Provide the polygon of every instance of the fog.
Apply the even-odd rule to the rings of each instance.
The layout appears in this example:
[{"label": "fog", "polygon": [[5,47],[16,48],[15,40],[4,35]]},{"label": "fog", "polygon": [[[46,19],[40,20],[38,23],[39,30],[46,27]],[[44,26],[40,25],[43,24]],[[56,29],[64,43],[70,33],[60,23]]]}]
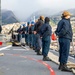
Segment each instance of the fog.
[{"label": "fog", "polygon": [[22,21],[24,21],[24,19],[25,19],[31,15],[32,13],[42,9],[47,9],[47,8],[55,10],[55,12],[68,9],[75,8],[75,0],[1,0],[1,8],[4,9],[12,10],[17,17]]}]

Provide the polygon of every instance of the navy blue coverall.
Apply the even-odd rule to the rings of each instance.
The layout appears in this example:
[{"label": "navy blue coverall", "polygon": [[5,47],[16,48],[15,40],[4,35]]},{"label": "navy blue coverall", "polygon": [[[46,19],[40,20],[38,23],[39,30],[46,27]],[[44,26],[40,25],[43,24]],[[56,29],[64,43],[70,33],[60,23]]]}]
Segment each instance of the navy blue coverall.
[{"label": "navy blue coverall", "polygon": [[70,42],[72,41],[72,37],[73,33],[72,34],[72,29],[70,21],[70,19],[61,18],[63,19],[59,21],[57,28],[55,32],[59,39],[58,42],[59,40],[59,60],[60,64],[66,64],[68,59],[70,47]]},{"label": "navy blue coverall", "polygon": [[36,48],[37,52],[39,52],[42,46],[42,41],[40,37],[40,29],[43,24],[43,22],[44,21],[40,20],[35,24],[34,32],[35,31],[38,33],[35,35],[36,39]]},{"label": "navy blue coverall", "polygon": [[42,53],[45,58],[48,54],[50,47],[51,40],[50,37],[52,33],[52,29],[50,25],[48,24],[50,23],[44,23],[41,28],[40,32],[41,34],[40,35],[42,38]]}]

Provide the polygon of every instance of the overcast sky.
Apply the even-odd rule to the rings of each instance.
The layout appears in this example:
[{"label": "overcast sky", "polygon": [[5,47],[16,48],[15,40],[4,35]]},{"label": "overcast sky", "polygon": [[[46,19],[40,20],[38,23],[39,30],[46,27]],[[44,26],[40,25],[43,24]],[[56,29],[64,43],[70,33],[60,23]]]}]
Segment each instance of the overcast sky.
[{"label": "overcast sky", "polygon": [[16,16],[22,18],[20,19],[25,18],[26,18],[32,14],[33,12],[43,9],[49,8],[55,10],[53,9],[57,9],[57,11],[59,11],[67,9],[75,8],[75,0],[1,0],[1,8],[4,9],[12,10],[16,15]]}]

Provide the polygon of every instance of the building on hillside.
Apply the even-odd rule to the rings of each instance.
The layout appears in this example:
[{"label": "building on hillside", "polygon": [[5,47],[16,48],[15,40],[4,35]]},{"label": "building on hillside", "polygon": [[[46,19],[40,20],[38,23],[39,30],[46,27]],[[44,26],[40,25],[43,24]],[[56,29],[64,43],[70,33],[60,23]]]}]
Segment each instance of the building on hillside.
[{"label": "building on hillside", "polygon": [[71,19],[71,24],[74,25],[75,25],[75,16],[72,16]]}]

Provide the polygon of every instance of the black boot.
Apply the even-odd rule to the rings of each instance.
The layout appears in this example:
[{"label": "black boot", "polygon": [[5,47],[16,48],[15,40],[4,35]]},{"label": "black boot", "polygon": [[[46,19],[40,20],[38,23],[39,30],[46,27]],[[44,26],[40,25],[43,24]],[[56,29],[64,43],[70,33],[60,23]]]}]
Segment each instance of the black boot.
[{"label": "black boot", "polygon": [[28,47],[32,48],[34,47],[30,44],[30,46]]},{"label": "black boot", "polygon": [[43,57],[43,61],[51,61],[51,59],[49,57],[45,56]]},{"label": "black boot", "polygon": [[37,55],[42,55],[41,51],[39,50],[37,50]]},{"label": "black boot", "polygon": [[25,44],[28,46],[28,43]]},{"label": "black boot", "polygon": [[58,68],[60,71],[62,68],[63,64],[61,62]]},{"label": "black boot", "polygon": [[35,52],[37,52],[37,49],[35,49]]},{"label": "black boot", "polygon": [[31,48],[33,48],[32,44],[30,47]]},{"label": "black boot", "polygon": [[33,50],[35,50],[35,47],[33,47]]},{"label": "black boot", "polygon": [[61,68],[61,71],[72,72],[72,70],[68,68],[66,64],[63,64]]},{"label": "black boot", "polygon": [[32,44],[29,44],[29,48],[31,45]]}]

